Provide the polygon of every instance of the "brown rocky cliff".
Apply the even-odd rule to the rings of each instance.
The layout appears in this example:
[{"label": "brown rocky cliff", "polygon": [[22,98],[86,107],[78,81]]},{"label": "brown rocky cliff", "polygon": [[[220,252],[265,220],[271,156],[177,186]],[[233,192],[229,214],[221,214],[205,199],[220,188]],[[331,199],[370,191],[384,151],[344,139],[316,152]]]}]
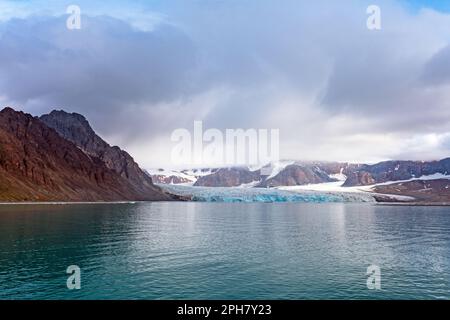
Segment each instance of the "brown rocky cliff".
[{"label": "brown rocky cliff", "polygon": [[125,178],[113,170],[109,169],[100,158],[86,154],[71,142],[60,136],[54,129],[50,128],[38,119],[22,112],[17,112],[10,108],[6,108],[0,112],[0,201],[128,201],[151,200],[167,200],[171,197],[154,188],[137,188]]},{"label": "brown rocky cliff", "polygon": [[87,120],[82,115],[75,113],[68,113],[62,110],[58,111],[55,110],[48,114],[41,116],[40,119],[48,126],[54,129],[64,138],[72,142],[87,154],[91,156],[97,157],[103,161],[108,168],[113,170],[129,181],[136,189],[144,192],[149,189],[160,190],[153,183],[151,178],[141,170],[139,166],[129,154],[116,146],[112,147],[100,137],[94,131]]}]

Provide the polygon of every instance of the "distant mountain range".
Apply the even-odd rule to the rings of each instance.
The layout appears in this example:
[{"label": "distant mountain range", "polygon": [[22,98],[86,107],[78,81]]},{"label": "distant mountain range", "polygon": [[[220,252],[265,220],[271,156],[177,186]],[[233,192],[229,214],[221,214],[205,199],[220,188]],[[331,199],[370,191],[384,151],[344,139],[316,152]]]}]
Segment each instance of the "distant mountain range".
[{"label": "distant mountain range", "polygon": [[6,107],[0,113],[0,201],[6,202],[21,201],[139,201],[178,200],[178,196],[172,195],[155,184],[184,184],[201,187],[285,188],[303,186],[339,185],[340,190],[371,186],[371,192],[412,197],[422,202],[450,202],[450,158],[437,161],[386,161],[371,165],[335,162],[315,162],[283,161],[252,169],[245,167],[191,169],[183,170],[142,170],[129,154],[118,147],[111,146],[95,133],[86,119],[80,114],[55,111],[40,117],[35,117]]},{"label": "distant mountain range", "polygon": [[150,177],[142,171],[129,154],[117,147],[112,147],[95,134],[88,122],[82,115],[60,111],[54,111],[39,118],[6,107],[0,113],[0,201],[8,202],[17,201],[110,201],[171,200],[175,197],[166,193],[154,185]]},{"label": "distant mountain range", "polygon": [[437,161],[386,161],[371,165],[334,162],[313,162],[283,161],[279,163],[273,163],[258,169],[251,169],[244,167],[205,169],[200,170],[209,174],[196,175],[194,170],[183,170],[179,172],[171,171],[170,180],[163,179],[165,170],[161,169],[151,176],[156,177],[158,182],[174,184],[187,184],[203,187],[253,187],[260,188],[289,187],[326,184],[331,183],[337,184],[341,190],[370,186],[374,193],[414,197],[417,201],[432,202],[450,202],[450,158]]},{"label": "distant mountain range", "polygon": [[286,161],[270,164],[258,169],[251,169],[244,167],[214,168],[176,171],[172,170],[168,171],[164,169],[152,170],[149,174],[160,183],[177,184],[191,183],[195,186],[216,187],[235,187],[250,183],[254,187],[265,187],[296,186],[332,182],[343,180],[343,186],[348,187],[372,185],[392,181],[406,180],[439,173],[443,175],[450,174],[450,158],[439,161],[387,161],[372,165],[334,162],[312,162]]}]

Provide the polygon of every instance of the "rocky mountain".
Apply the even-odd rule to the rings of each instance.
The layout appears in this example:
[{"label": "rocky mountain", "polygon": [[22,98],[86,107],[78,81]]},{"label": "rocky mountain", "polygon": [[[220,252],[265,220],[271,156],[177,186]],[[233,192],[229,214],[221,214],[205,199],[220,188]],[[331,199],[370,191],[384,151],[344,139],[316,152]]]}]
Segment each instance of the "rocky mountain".
[{"label": "rocky mountain", "polygon": [[[217,169],[208,174],[192,178],[197,179],[194,185],[208,187],[232,187],[245,185],[265,188],[285,186],[299,186],[311,184],[318,184],[336,181],[342,181],[342,187],[368,186],[388,182],[393,182],[423,177],[438,174],[445,176],[450,174],[450,158],[437,161],[386,161],[371,165],[334,162],[309,162],[287,161],[268,165],[258,170],[252,170],[242,167]],[[165,184],[164,172],[159,181]],[[170,183],[177,184],[179,179],[171,179]]]},{"label": "rocky mountain", "polygon": [[0,112],[0,201],[124,201],[147,200],[173,200],[176,196],[169,195],[153,184],[152,177],[159,184],[183,184],[206,187],[255,187],[264,188],[315,185],[334,182],[329,186],[346,187],[359,187],[376,185],[370,189],[381,196],[387,194],[411,196],[419,201],[442,202],[450,198],[450,189],[447,177],[450,173],[450,158],[437,161],[386,161],[375,164],[354,164],[334,162],[310,162],[284,161],[270,164],[259,169],[251,169],[243,167],[183,170],[179,171],[158,169],[148,172],[142,170],[129,154],[118,147],[111,146],[95,133],[86,119],[80,114],[55,111],[37,118],[22,112],[17,112],[10,108],[6,108]]},{"label": "rocky mountain", "polygon": [[388,161],[382,162],[372,165],[361,165],[356,168],[346,171],[347,179],[343,186],[362,186],[394,181],[408,180],[413,178],[417,178],[423,176],[427,176],[439,173],[447,176],[450,172],[450,158],[449,158],[438,161],[431,161],[427,162],[423,161]]},{"label": "rocky mountain", "polygon": [[[194,170],[172,171],[162,170],[158,173],[163,177],[169,172],[173,175],[188,174],[189,179],[197,180],[193,187],[228,187],[267,188],[278,187],[282,190],[311,191],[334,195],[352,195],[356,197],[366,195],[379,202],[411,202],[437,204],[435,203],[445,204],[450,203],[450,159],[445,159],[438,161],[387,161],[371,165],[333,162],[311,162],[283,161],[267,165],[257,170],[242,167],[238,168],[202,169],[202,176],[193,175]],[[175,178],[167,184],[178,184]],[[216,195],[210,189],[207,193],[211,196]],[[235,189],[230,189],[231,194],[240,191]],[[199,188],[199,193],[206,192],[203,188]],[[166,183],[166,179],[162,178],[160,183]],[[223,188],[217,192],[223,192]],[[296,186],[299,188],[289,189]],[[173,186],[175,191],[177,186]]]},{"label": "rocky mountain", "polygon": [[[86,152],[51,128],[39,119],[22,112],[17,112],[10,108],[5,108],[0,113],[0,201],[120,201],[155,200],[169,200],[173,198],[152,184],[151,179],[146,181],[143,185],[138,186],[135,180],[129,178],[124,174],[112,169],[111,163],[108,164],[94,154]],[[89,139],[85,139],[86,145],[89,145]]]},{"label": "rocky mountain", "polygon": [[342,174],[343,169],[348,167],[348,164],[344,164],[331,162],[313,162],[309,163],[295,162],[286,162],[283,164],[270,164],[258,170],[251,170],[245,167],[238,167],[224,168],[216,170],[211,174],[199,177],[194,186],[213,187],[232,187],[246,185],[265,188],[269,187],[290,186],[312,184],[337,181],[333,176]]},{"label": "rocky mountain", "polygon": [[152,178],[153,182],[159,184],[186,184],[193,185],[201,177],[210,175],[218,171],[218,168],[202,168],[192,169],[172,170],[168,170],[161,168],[156,169],[148,169],[143,171]]},{"label": "rocky mountain", "polygon": [[251,171],[247,168],[235,167],[237,168],[222,168],[209,175],[199,177],[193,186],[216,187],[233,187],[240,186],[244,184],[259,183],[261,180],[261,174],[260,170],[256,171]]},{"label": "rocky mountain", "polygon": [[168,172],[163,169],[159,169],[157,170],[152,172],[144,171],[153,179],[151,180],[155,183],[164,184],[194,184],[197,179],[196,177],[182,173],[183,172],[170,171]]},{"label": "rocky mountain", "polygon": [[128,153],[115,146],[111,146],[96,134],[84,116],[76,113],[68,113],[64,111],[55,111],[48,114],[41,116],[40,120],[53,129],[60,135],[67,140],[72,142],[89,156],[97,157],[105,163],[106,167],[116,172],[122,177],[126,179],[137,190],[143,193],[153,190],[155,192],[159,192],[159,189],[154,186],[151,178],[145,173]]},{"label": "rocky mountain", "polygon": [[163,184],[182,184],[191,183],[192,181],[188,179],[183,178],[176,175],[164,176],[166,175],[153,175],[151,176],[152,180],[156,183]]},{"label": "rocky mountain", "polygon": [[379,185],[374,187],[373,192],[381,194],[397,195],[413,197],[415,202],[442,203],[450,203],[450,179],[436,179],[434,180],[416,180],[399,183],[394,183],[386,185]]},{"label": "rocky mountain", "polygon": [[330,177],[330,173],[328,173],[322,169],[317,165],[313,164],[309,165],[296,164],[292,164],[287,166],[277,174],[271,178],[270,176],[257,186],[262,187],[271,187],[288,186],[292,186],[321,183],[337,181],[335,178]]}]

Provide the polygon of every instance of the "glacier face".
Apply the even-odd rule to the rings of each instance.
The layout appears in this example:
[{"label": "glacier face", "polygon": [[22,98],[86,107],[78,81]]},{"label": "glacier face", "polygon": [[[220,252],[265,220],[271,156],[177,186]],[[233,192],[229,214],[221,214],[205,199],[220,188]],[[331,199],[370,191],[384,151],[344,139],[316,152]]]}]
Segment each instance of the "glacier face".
[{"label": "glacier face", "polygon": [[237,202],[242,202],[246,203],[259,202],[273,203],[278,202],[310,202],[314,203],[331,202],[375,202],[374,198],[369,195],[363,193],[359,194],[353,193],[326,192],[308,191],[297,191],[293,192],[284,190],[260,188],[251,188],[247,189],[243,188],[202,187],[198,187],[177,185],[170,185],[158,184],[162,189],[174,194],[189,198],[193,201],[208,202],[226,202],[230,203]]}]

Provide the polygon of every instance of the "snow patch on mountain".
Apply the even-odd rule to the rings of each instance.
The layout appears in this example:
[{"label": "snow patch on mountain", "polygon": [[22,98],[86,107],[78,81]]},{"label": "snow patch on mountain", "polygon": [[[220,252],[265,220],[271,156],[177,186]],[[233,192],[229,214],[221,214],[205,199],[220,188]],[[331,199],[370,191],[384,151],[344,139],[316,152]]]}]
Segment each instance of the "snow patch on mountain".
[{"label": "snow patch on mountain", "polygon": [[419,177],[415,177],[410,179],[404,180],[394,181],[390,181],[369,186],[370,187],[380,186],[387,185],[404,183],[414,181],[427,181],[445,179],[450,179],[450,175],[448,175],[440,173],[434,173],[436,174],[428,175],[424,175]]},{"label": "snow patch on mountain", "polygon": [[[197,179],[197,177],[181,172],[173,170],[159,169],[149,169],[151,170],[146,170],[147,174],[149,174],[157,183],[160,177],[169,179],[171,181],[170,184],[173,184],[175,180],[184,181],[183,184],[186,184],[191,185],[195,183]],[[180,179],[175,179],[178,178]]]},{"label": "snow patch on mountain", "polygon": [[291,165],[295,164],[295,161],[285,160],[281,160],[283,161],[272,162],[269,164],[261,168],[261,175],[266,176],[267,176],[266,180],[268,180],[275,177],[276,176],[288,166]]},{"label": "snow patch on mountain", "polygon": [[345,182],[347,179],[347,177],[344,173],[343,175],[344,168],[341,168],[340,173],[336,174],[331,174],[328,176],[332,179],[334,179],[338,181]]}]

